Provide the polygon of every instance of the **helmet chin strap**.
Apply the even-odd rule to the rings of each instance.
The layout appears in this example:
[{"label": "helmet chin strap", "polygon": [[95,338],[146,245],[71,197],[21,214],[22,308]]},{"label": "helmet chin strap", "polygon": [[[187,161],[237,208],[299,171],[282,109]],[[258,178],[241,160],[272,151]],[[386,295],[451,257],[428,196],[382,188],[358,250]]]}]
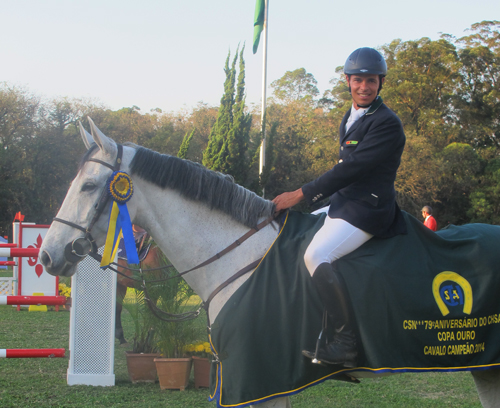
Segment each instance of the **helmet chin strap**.
[{"label": "helmet chin strap", "polygon": [[367,108],[371,106],[371,104],[366,105],[362,105],[358,104],[356,105],[360,108]]}]

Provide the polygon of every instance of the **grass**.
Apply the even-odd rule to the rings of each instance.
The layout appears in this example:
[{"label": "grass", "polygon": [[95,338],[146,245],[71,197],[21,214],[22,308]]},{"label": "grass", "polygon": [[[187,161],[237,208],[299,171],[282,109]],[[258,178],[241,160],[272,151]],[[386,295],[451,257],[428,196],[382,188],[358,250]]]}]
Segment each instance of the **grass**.
[{"label": "grass", "polygon": [[[68,386],[66,382],[67,359],[0,359],[0,408],[91,407],[132,407],[136,408],[157,407],[180,408],[215,407],[214,403],[207,402],[209,394],[207,389],[196,390],[192,382],[186,391],[160,390],[159,384],[132,384],[128,378],[124,351],[130,348],[115,344],[115,371],[116,385],[112,387]],[[468,408],[481,407],[471,375],[467,373],[429,373],[425,374],[405,374],[382,378],[362,380],[361,384],[356,385],[335,381],[329,381],[309,389],[291,398],[293,408],[326,408],[334,407],[357,408],[392,408],[409,407],[428,408],[459,407]],[[40,312],[17,311],[12,306],[0,306],[0,348],[68,348],[69,313],[65,311],[44,313]],[[130,338],[132,331],[132,322],[128,313],[124,311],[123,320],[125,334]],[[204,324],[204,317],[199,317],[200,324]]]}]

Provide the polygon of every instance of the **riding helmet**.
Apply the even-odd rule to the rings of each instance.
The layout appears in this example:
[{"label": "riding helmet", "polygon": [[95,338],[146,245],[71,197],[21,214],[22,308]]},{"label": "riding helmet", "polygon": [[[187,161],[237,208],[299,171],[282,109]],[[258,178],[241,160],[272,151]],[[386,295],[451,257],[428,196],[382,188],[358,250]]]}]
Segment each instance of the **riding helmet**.
[{"label": "riding helmet", "polygon": [[363,47],[355,50],[348,58],[344,67],[344,73],[348,75],[355,74],[372,74],[384,76],[387,74],[387,65],[382,55],[375,49],[367,47]]}]

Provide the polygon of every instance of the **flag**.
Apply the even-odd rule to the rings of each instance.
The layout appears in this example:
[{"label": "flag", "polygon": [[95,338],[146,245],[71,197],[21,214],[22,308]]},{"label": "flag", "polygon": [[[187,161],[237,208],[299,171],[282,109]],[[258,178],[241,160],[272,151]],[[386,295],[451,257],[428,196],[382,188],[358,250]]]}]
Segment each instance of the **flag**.
[{"label": "flag", "polygon": [[256,0],[255,12],[254,21],[254,28],[253,51],[254,55],[257,51],[260,39],[261,31],[262,33],[265,20],[265,0]]},{"label": "flag", "polygon": [[15,215],[14,222],[16,221],[23,222],[25,217],[25,216],[20,213],[22,212],[17,212]]}]

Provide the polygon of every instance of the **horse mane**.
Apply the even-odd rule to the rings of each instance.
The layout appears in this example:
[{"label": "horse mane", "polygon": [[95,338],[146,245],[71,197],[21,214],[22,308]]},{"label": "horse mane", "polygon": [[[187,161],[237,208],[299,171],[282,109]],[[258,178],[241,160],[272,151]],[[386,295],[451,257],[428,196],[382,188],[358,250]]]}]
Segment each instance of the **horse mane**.
[{"label": "horse mane", "polygon": [[154,184],[163,189],[170,188],[180,193],[183,197],[204,203],[211,208],[220,210],[231,216],[237,221],[251,228],[256,226],[260,218],[269,217],[274,213],[274,204],[270,201],[263,198],[235,183],[232,177],[206,168],[200,164],[168,155],[158,153],[140,146],[135,146],[136,152],[130,165],[131,173],[140,177]]}]

